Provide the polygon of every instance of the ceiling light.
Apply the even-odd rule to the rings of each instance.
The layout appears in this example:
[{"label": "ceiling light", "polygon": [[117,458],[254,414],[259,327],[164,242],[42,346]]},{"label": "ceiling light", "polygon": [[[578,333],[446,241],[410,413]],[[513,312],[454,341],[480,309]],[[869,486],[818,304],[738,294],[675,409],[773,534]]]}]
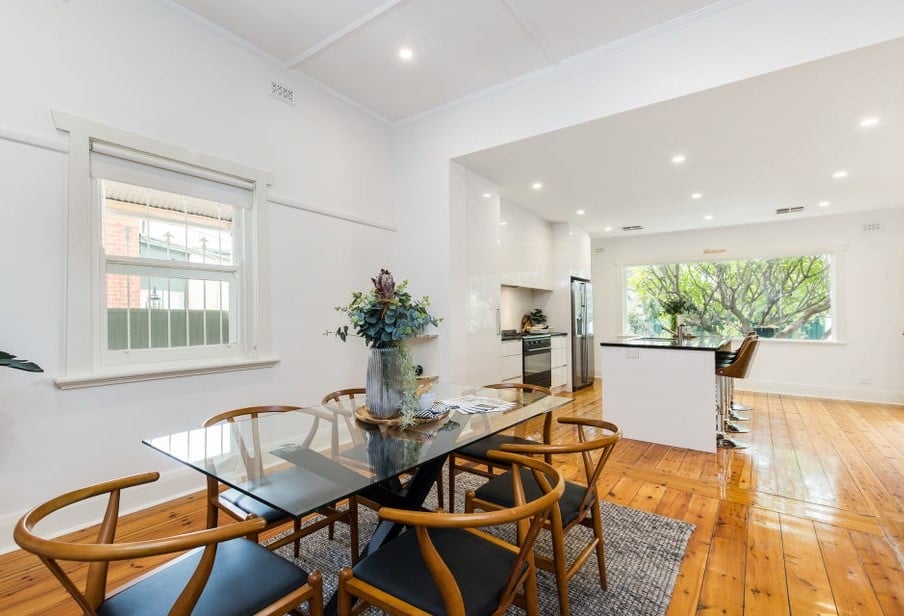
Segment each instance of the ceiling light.
[{"label": "ceiling light", "polygon": [[540,190],[544,187],[543,186],[542,182],[534,182],[530,187],[534,190]]},{"label": "ceiling light", "polygon": [[483,197],[488,199],[492,197],[492,194],[487,192],[488,193],[483,193]]},{"label": "ceiling light", "polygon": [[608,232],[613,230],[611,226],[606,226],[605,228],[604,226],[604,231]]},{"label": "ceiling light", "polygon": [[830,205],[830,202],[828,201],[822,201],[818,203],[819,207],[826,207]]},{"label": "ceiling light", "polygon": [[701,199],[703,195],[699,192],[696,192],[691,195],[691,198],[696,200]]},{"label": "ceiling light", "polygon": [[860,121],[859,125],[864,128],[868,128],[876,126],[879,122],[879,118],[874,116],[870,116],[865,118]]},{"label": "ceiling light", "polygon": [[834,179],[839,179],[844,178],[848,176],[848,171],[844,170],[838,170],[832,174]]},{"label": "ceiling light", "polygon": [[682,154],[678,154],[674,156],[671,159],[674,164],[680,164],[686,161],[686,156]]},{"label": "ceiling light", "polygon": [[576,212],[577,215],[580,216],[584,215],[585,214],[585,210],[581,209],[578,209]]},{"label": "ceiling light", "polygon": [[407,61],[413,59],[413,50],[407,47],[403,47],[399,49],[398,54],[401,59]]},{"label": "ceiling light", "polygon": [[713,216],[711,215],[705,215],[703,219],[708,221],[713,219]]},{"label": "ceiling light", "polygon": [[503,226],[507,225],[507,222],[505,221],[500,221],[499,225]]}]

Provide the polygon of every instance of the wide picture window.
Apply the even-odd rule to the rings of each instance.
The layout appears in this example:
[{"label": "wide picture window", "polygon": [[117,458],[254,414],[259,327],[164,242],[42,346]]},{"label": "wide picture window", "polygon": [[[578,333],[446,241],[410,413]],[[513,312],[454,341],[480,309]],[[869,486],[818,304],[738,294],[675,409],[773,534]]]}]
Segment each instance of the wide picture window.
[{"label": "wide picture window", "polygon": [[737,337],[753,330],[763,337],[799,340],[829,340],[835,338],[831,286],[831,256],[818,255],[708,262],[695,262],[625,266],[625,333],[646,336],[666,335],[670,326],[669,310],[680,305],[682,321],[696,334]]}]

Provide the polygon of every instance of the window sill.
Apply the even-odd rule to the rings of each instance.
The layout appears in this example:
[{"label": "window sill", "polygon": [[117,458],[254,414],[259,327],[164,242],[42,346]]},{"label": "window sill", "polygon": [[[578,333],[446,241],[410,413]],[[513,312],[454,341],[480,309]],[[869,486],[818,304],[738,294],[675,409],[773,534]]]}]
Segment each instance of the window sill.
[{"label": "window sill", "polygon": [[162,362],[158,364],[147,364],[107,368],[87,374],[62,376],[54,380],[56,387],[64,390],[150,380],[174,378],[189,376],[258,369],[274,367],[280,360],[276,356],[252,359],[240,358],[233,359],[199,360],[172,362]]}]

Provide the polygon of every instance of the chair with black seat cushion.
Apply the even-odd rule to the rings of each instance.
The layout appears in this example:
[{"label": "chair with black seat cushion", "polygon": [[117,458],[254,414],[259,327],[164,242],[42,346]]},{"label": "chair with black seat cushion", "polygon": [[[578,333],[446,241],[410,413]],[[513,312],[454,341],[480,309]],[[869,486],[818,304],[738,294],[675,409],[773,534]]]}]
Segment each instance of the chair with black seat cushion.
[{"label": "chair with black seat cushion", "polygon": [[[311,616],[323,614],[322,582],[319,572],[308,573],[259,545],[244,538],[248,534],[260,531],[267,522],[258,518],[226,526],[137,542],[115,542],[121,490],[156,481],[160,474],[153,472],[107,481],[58,496],[28,512],[17,524],[14,533],[15,542],[26,551],[37,555],[68,592],[86,615],[109,616],[229,616],[303,614],[299,608],[306,601]],[[41,520],[61,509],[90,498],[108,495],[106,511],[95,542],[69,542],[41,537],[34,529]],[[110,563],[178,553],[192,550],[110,593],[107,588]],[[61,565],[59,561],[89,563],[84,591],[71,576],[74,568]]]},{"label": "chair with black seat cushion", "polygon": [[[321,403],[324,407],[344,418],[347,423],[354,421],[356,409],[365,405],[366,388],[350,388],[331,392],[322,397]],[[364,462],[368,460],[366,445],[360,438],[357,430],[349,429],[352,436],[353,447],[349,450],[342,452],[344,456]],[[437,501],[439,508],[444,508],[444,491],[442,474],[438,474],[436,479],[437,493]],[[359,503],[377,510],[381,505],[363,496],[358,496]]]},{"label": "chair with black seat cushion", "polygon": [[[356,562],[358,555],[357,504],[354,496],[348,498],[348,506],[340,510],[336,504],[318,509],[317,513],[323,517],[313,523],[302,526],[301,520],[268,505],[232,487],[222,491],[216,478],[207,475],[208,506],[207,519],[209,529],[218,525],[218,511],[222,511],[235,520],[240,521],[255,517],[266,520],[265,531],[287,523],[293,523],[293,533],[289,536],[268,544],[269,549],[274,550],[290,542],[294,543],[294,553],[297,558],[300,552],[300,539],[328,526],[329,539],[333,539],[335,522],[343,522],[349,525],[351,561]],[[210,417],[202,424],[206,428],[219,424],[253,419],[266,414],[296,411],[306,413],[312,417],[311,427],[301,447],[309,447],[318,431],[321,420],[331,423],[331,447],[338,450],[338,438],[337,417],[320,409],[280,405],[248,407],[231,410]],[[260,454],[258,426],[255,421],[251,426],[251,438],[254,442],[250,448],[241,438],[237,444],[248,477],[261,477],[264,473]],[[278,489],[279,474],[270,475],[274,485],[274,489]],[[286,480],[291,482],[295,478],[287,473]],[[248,538],[258,541],[259,533]]]},{"label": "chair with black seat cushion", "polygon": [[[469,473],[488,478],[496,477],[498,471],[505,470],[505,466],[494,463],[487,455],[490,450],[501,450],[503,445],[512,444],[536,444],[536,441],[509,434],[493,434],[473,443],[464,446],[449,454],[448,461],[448,495],[449,509],[454,512],[455,504],[455,475],[462,473]],[[523,383],[501,383],[482,386],[483,388],[513,391],[551,396],[550,389],[542,386]],[[542,434],[544,443],[548,443],[550,439],[552,423],[552,412],[545,414]]]},{"label": "chair with black seat cushion", "polygon": [[[606,463],[621,435],[620,429],[611,422],[578,417],[564,417],[558,419],[559,424],[573,425],[577,434],[576,442],[564,444],[511,444],[503,446],[505,450],[522,454],[553,456],[579,454],[582,462],[585,484],[567,481],[563,495],[544,526],[551,532],[553,551],[552,557],[536,554],[537,567],[555,573],[561,615],[569,614],[568,583],[595,550],[597,558],[601,588],[606,591],[608,584],[606,575],[604,541],[597,482]],[[492,479],[475,491],[469,491],[466,496],[466,511],[483,510],[495,510],[512,506],[511,486],[520,480],[524,484],[526,497],[531,499],[538,491],[537,485],[520,470],[521,476],[513,470]],[[592,529],[593,537],[569,566],[566,560],[564,535],[579,525]]]},{"label": "chair with black seat cushion", "polygon": [[[532,616],[538,613],[533,544],[545,521],[554,509],[565,488],[564,478],[558,470],[540,460],[509,453],[490,452],[491,459],[514,469],[519,478],[525,473],[537,488],[533,497],[527,496],[521,481],[513,481],[511,497],[514,507],[491,512],[471,513],[424,512],[385,508],[378,512],[382,520],[407,526],[407,530],[395,539],[383,545],[351,568],[344,568],[339,575],[338,611],[340,615],[352,614],[352,602],[356,598],[392,614],[410,615],[445,614],[451,616],[478,616],[502,614],[513,603],[522,607]],[[480,529],[517,522],[517,544],[503,540]]]}]

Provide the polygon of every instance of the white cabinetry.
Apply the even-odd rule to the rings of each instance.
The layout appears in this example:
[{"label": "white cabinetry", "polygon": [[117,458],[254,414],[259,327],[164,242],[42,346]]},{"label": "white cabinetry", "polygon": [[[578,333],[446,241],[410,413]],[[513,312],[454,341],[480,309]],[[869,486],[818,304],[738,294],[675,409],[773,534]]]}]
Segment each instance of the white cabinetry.
[{"label": "white cabinetry", "polygon": [[567,336],[553,336],[551,340],[551,387],[553,388],[566,386],[568,378],[568,357],[566,341]]},{"label": "white cabinetry", "polygon": [[551,290],[553,285],[552,276],[552,231],[549,223],[519,208],[502,201],[500,205],[500,222],[504,223],[501,230],[500,278],[501,284],[536,289]]},{"label": "white cabinetry", "polygon": [[522,340],[506,340],[501,343],[502,382],[522,382]]}]

